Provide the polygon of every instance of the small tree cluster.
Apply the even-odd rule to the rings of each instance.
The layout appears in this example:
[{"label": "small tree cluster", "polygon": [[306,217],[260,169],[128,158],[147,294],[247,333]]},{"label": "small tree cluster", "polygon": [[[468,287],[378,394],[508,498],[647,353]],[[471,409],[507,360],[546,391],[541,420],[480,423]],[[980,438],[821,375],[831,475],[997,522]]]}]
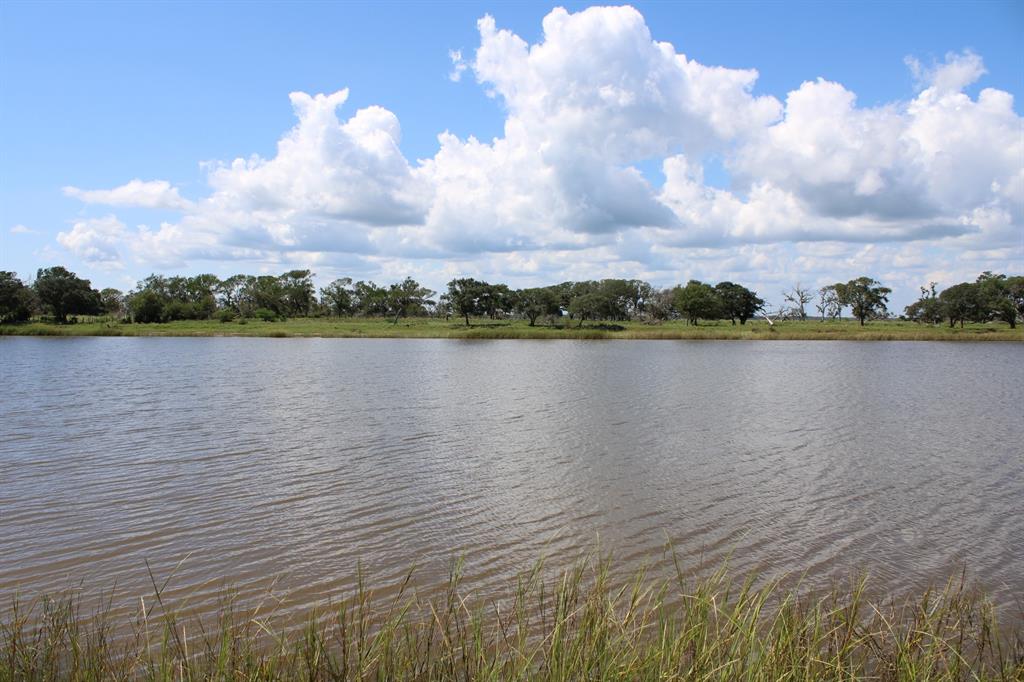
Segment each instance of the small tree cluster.
[{"label": "small tree cluster", "polygon": [[[840,319],[845,308],[850,308],[853,316],[859,320],[861,327],[868,320],[888,317],[888,297],[892,291],[873,278],[863,276],[844,283],[837,283],[823,287],[818,290],[818,302],[815,306],[821,315],[821,319]],[[810,290],[801,290],[799,284],[795,290],[807,295],[804,303],[811,302]]]},{"label": "small tree cluster", "polygon": [[938,324],[945,320],[953,327],[959,322],[962,328],[966,322],[978,322],[1001,321],[1006,323],[1012,328],[1016,328],[1017,319],[1024,316],[1024,276],[1007,276],[986,271],[979,276],[975,282],[964,282],[951,286],[936,295],[936,284],[931,282],[928,288],[922,287],[919,300],[905,308],[905,318],[921,323]]}]

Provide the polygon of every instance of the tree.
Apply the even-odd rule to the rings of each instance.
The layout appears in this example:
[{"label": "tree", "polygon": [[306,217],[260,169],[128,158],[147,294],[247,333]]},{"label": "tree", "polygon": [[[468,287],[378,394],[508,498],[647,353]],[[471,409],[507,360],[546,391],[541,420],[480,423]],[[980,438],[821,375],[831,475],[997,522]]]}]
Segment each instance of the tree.
[{"label": "tree", "polygon": [[123,293],[119,290],[114,288],[106,288],[100,291],[101,305],[104,313],[114,317],[122,317],[125,309]]},{"label": "tree", "polygon": [[583,322],[588,319],[598,319],[603,317],[603,312],[607,306],[607,300],[606,296],[597,291],[593,291],[574,297],[570,303],[568,310],[571,317],[578,317],[579,321],[578,326],[582,327]]},{"label": "tree", "polygon": [[34,300],[34,295],[32,289],[25,285],[12,271],[0,271],[0,323],[25,321],[31,318]]},{"label": "tree", "polygon": [[843,290],[843,302],[851,307],[853,315],[860,321],[860,325],[864,326],[866,319],[884,316],[887,312],[886,305],[891,289],[881,286],[880,282],[868,277],[861,277],[847,282]]},{"label": "tree", "polygon": [[538,317],[545,315],[556,315],[560,313],[559,297],[555,291],[549,287],[533,288],[521,290],[517,292],[515,307],[516,312],[529,319],[529,326],[534,326]]},{"label": "tree", "polygon": [[803,288],[799,282],[789,291],[783,291],[783,296],[785,300],[793,304],[795,309],[798,313],[801,320],[806,320],[806,304],[810,302],[813,298],[813,294],[810,289]]},{"label": "tree", "polygon": [[322,305],[332,314],[340,317],[352,314],[354,307],[353,294],[349,287],[353,284],[351,278],[346,277],[335,280],[320,290],[320,300]]},{"label": "tree", "polygon": [[721,304],[721,312],[735,324],[737,318],[743,324],[763,308],[765,302],[752,291],[741,285],[726,281],[716,285],[715,290]]},{"label": "tree", "polygon": [[707,284],[694,280],[690,280],[685,287],[680,287],[676,289],[674,297],[674,304],[677,311],[681,314],[693,325],[697,325],[699,319],[714,319],[718,317],[721,311],[721,302],[714,288]]},{"label": "tree", "polygon": [[488,283],[469,278],[452,279],[448,284],[447,300],[455,313],[465,318],[466,326],[470,326],[469,315],[476,315],[481,313],[480,300],[490,287]]},{"label": "tree", "polygon": [[279,276],[280,294],[280,308],[278,312],[288,316],[299,317],[308,316],[315,303],[315,289],[312,279],[313,275],[310,270],[292,270]]},{"label": "tree", "polygon": [[920,296],[919,300],[905,308],[904,314],[909,320],[920,323],[935,324],[941,323],[944,317],[943,307],[936,292],[936,282],[930,282],[928,287],[920,287]]},{"label": "tree", "polygon": [[246,298],[246,291],[248,283],[253,277],[243,274],[236,274],[218,283],[213,290],[220,308],[232,309],[243,315],[247,314],[252,308]]},{"label": "tree", "polygon": [[966,321],[976,321],[984,318],[984,308],[982,304],[978,284],[965,282],[950,287],[942,291],[939,296],[944,315],[948,319],[951,329],[959,320],[961,329]]},{"label": "tree", "polygon": [[674,306],[674,301],[675,289],[663,289],[652,293],[645,303],[645,311],[652,319],[660,321],[668,320],[674,317],[677,313]]},{"label": "tree", "polygon": [[34,288],[42,304],[48,308],[58,323],[66,323],[68,315],[87,314],[91,315],[100,314],[102,309],[99,291],[93,290],[89,280],[82,279],[62,266],[57,266],[38,270]]},{"label": "tree", "polygon": [[514,298],[513,293],[506,284],[491,284],[483,283],[479,290],[477,305],[480,313],[491,319],[496,319],[499,314],[511,310],[514,306]]},{"label": "tree", "polygon": [[368,316],[375,315],[384,315],[388,313],[388,291],[372,282],[357,281],[352,287],[353,307],[358,313]]},{"label": "tree", "polygon": [[283,317],[287,315],[288,307],[284,299],[284,288],[280,279],[276,276],[264,275],[247,279],[244,296],[250,301],[253,309],[263,309],[272,311],[276,316]]},{"label": "tree", "polygon": [[406,315],[426,313],[425,306],[432,303],[430,298],[435,292],[422,286],[410,277],[406,277],[404,281],[398,284],[392,284],[388,291],[388,302],[389,312],[394,315],[394,324],[396,324],[401,316]]},{"label": "tree", "polygon": [[164,321],[164,300],[157,292],[149,289],[144,289],[135,293],[129,297],[128,306],[134,322],[139,323],[155,323]]},{"label": "tree", "polygon": [[830,285],[821,288],[818,292],[819,298],[816,308],[822,316],[823,323],[826,318],[838,319],[841,315],[843,305],[837,287],[838,285]]},{"label": "tree", "polygon": [[1014,298],[1010,291],[1007,276],[1000,274],[996,275],[988,271],[979,276],[976,282],[981,303],[986,310],[988,317],[1008,323],[1011,328],[1015,328],[1018,311]]},{"label": "tree", "polygon": [[1008,295],[1017,310],[1019,316],[1024,318],[1024,276],[1014,276],[1007,278],[1006,282]]}]

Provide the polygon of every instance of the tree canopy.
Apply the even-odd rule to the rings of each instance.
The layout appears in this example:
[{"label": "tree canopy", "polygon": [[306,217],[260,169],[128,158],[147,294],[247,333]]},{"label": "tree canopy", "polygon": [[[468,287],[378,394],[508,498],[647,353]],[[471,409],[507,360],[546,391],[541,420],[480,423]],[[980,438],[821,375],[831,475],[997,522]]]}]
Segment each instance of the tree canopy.
[{"label": "tree canopy", "polygon": [[94,315],[102,312],[102,303],[99,292],[92,288],[89,280],[82,279],[62,266],[55,266],[38,270],[34,287],[41,303],[47,308],[58,323],[66,323],[68,315]]}]

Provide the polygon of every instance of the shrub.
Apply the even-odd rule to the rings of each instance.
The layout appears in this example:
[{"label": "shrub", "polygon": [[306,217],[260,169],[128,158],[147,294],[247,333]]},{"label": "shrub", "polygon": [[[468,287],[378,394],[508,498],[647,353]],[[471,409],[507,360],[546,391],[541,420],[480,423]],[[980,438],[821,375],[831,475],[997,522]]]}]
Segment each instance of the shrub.
[{"label": "shrub", "polygon": [[172,300],[165,305],[163,310],[165,319],[169,321],[177,320],[194,319],[195,315],[192,305],[186,302],[176,300]]},{"label": "shrub", "polygon": [[273,322],[278,319],[278,315],[274,311],[264,308],[258,308],[253,313],[253,317],[268,322]]},{"label": "shrub", "polygon": [[228,308],[217,311],[216,318],[222,323],[227,323],[231,322],[236,319],[236,314],[234,310]]}]

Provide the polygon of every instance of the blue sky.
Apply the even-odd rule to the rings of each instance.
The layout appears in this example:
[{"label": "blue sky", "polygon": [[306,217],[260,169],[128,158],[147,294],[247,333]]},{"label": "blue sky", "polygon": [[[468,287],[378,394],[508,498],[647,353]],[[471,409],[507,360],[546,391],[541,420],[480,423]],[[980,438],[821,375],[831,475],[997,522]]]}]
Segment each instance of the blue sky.
[{"label": "blue sky", "polygon": [[[126,288],[150,272],[253,272],[312,266],[321,281],[344,275],[388,281],[408,272],[437,288],[455,271],[525,284],[586,277],[637,275],[665,285],[688,278],[739,279],[772,291],[797,280],[816,285],[855,273],[887,277],[905,299],[931,277],[950,283],[987,269],[1022,270],[1021,208],[1014,177],[1021,168],[1020,96],[1024,88],[1024,5],[1014,3],[633,3],[641,19],[621,13],[568,27],[552,57],[527,76],[513,70],[518,54],[493,40],[494,62],[484,69],[474,61],[485,40],[477,22],[484,16],[531,46],[547,40],[541,23],[556,5],[536,3],[7,3],[0,4],[0,266],[28,277],[39,267],[63,262],[98,284]],[[387,201],[354,199],[343,187],[329,210],[307,203],[335,186],[296,187],[276,177],[224,173],[219,190],[233,199],[199,203],[216,194],[210,168],[255,155],[268,162],[297,120],[288,93],[333,93],[345,88],[350,92],[336,112],[340,126],[365,107],[382,107],[400,123],[399,156],[334,158],[302,153],[279,169],[285,175],[323,175],[316,164],[326,164],[346,187],[388,187]],[[644,34],[702,66],[757,70],[757,79],[710,109],[700,103],[727,85],[662,82],[658,87],[683,89],[666,112],[630,105],[550,159],[526,163],[513,186],[497,179],[510,162],[497,147],[469,152],[469,136],[488,146],[496,137],[530,152],[559,145],[558,126],[539,132],[537,121],[569,114],[579,103],[531,105],[571,90],[622,84],[652,64],[647,57],[629,62],[650,45]],[[1000,186],[998,197],[969,193],[948,202],[941,167],[906,180],[921,159],[889,157],[894,147],[829,153],[836,141],[795,139],[793,131],[814,126],[792,112],[792,130],[770,129],[787,120],[786,94],[819,77],[856,96],[844,145],[859,134],[873,141],[903,125],[893,140],[933,135],[962,141],[927,156],[957,159],[959,174],[974,174],[978,187]],[[977,105],[985,88],[1016,98],[994,114],[1010,137],[985,141],[1011,154],[998,168],[964,155],[981,143],[965,135],[940,135],[913,102],[948,73],[973,72],[953,79],[956,93]],[[84,196],[64,189],[112,190],[133,180],[166,182],[184,202]],[[587,142],[649,128],[658,141],[622,149],[586,148]],[[594,72],[610,74],[608,83],[582,82],[573,70],[573,40],[585,42]],[[648,193],[648,203],[599,204],[633,181],[619,172],[634,167],[642,178],[631,193]],[[240,186],[253,193],[253,182],[285,209],[278,213],[236,201]],[[813,177],[813,164],[851,153],[826,186]],[[779,163],[810,144],[826,156],[798,168]],[[599,31],[621,28],[633,31],[617,53]],[[450,131],[454,161],[439,160],[438,134]],[[666,184],[666,159],[683,157],[686,170]],[[508,120],[526,122],[522,138],[505,139]],[[829,96],[824,87],[806,94],[812,111]],[[462,51],[464,71],[453,82],[452,50]],[[992,129],[990,120],[963,120],[963,130]],[[682,106],[680,130],[666,124],[673,106]],[[409,167],[383,181],[374,175],[403,162]],[[477,202],[456,202],[469,185],[480,190]],[[583,3],[562,3],[571,17],[582,17]],[[541,218],[515,206],[552,206]],[[775,114],[766,102],[753,114],[753,98],[775,98]],[[781,215],[778,225],[740,216]],[[888,109],[897,109],[888,123],[869,122]],[[370,128],[394,128],[389,120],[374,119]],[[936,125],[961,126],[960,119],[947,117]],[[946,193],[921,200],[923,190]]]}]

